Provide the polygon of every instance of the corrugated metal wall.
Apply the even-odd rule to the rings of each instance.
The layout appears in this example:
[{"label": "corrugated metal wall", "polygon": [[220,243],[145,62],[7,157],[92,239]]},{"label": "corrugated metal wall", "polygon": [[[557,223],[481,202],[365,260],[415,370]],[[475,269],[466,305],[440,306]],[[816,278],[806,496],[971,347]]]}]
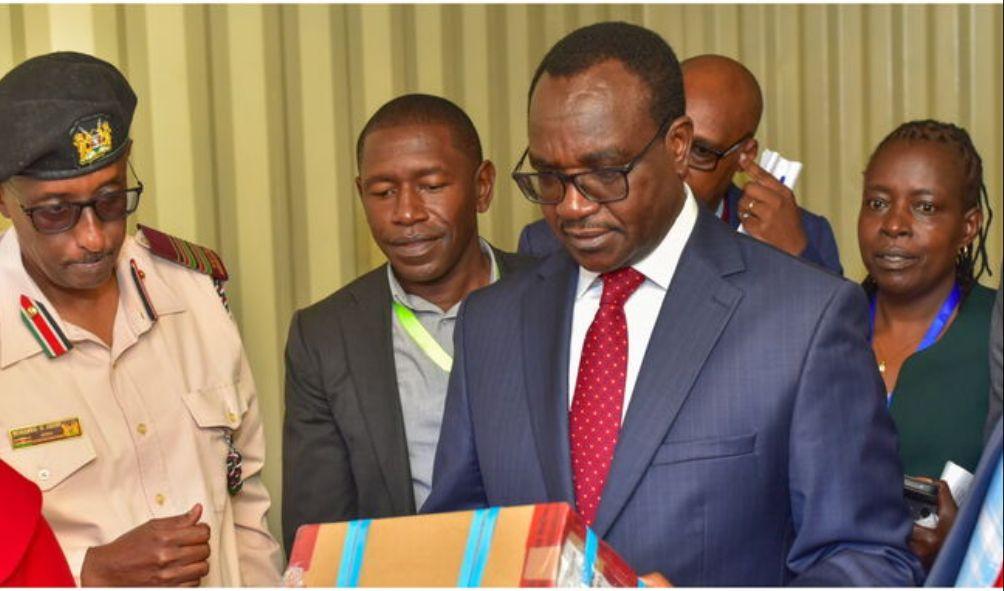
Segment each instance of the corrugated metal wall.
[{"label": "corrugated metal wall", "polygon": [[[549,46],[570,29],[599,20],[622,19],[647,26],[661,32],[682,58],[711,51],[743,60],[760,79],[767,99],[760,144],[806,163],[797,193],[803,205],[831,219],[849,277],[862,277],[855,232],[861,173],[871,148],[900,121],[924,116],[954,121],[969,129],[984,159],[988,189],[996,212],[1002,210],[1002,6],[978,6],[784,5],[487,5],[312,5],[304,6],[52,5],[0,6],[0,73],[30,56],[58,49],[89,51],[122,67],[141,98],[134,126],[136,168],[149,188],[139,214],[140,221],[219,249],[234,273],[230,295],[257,378],[270,446],[265,478],[278,501],[282,402],[282,349],[291,310],[317,300],[383,260],[370,238],[354,192],[354,138],[369,114],[396,94],[417,91],[446,95],[466,108],[479,128],[488,154],[504,174],[525,147],[525,93],[535,65]],[[539,215],[501,174],[492,211],[482,219],[483,234],[500,247],[514,248],[519,228]],[[1000,225],[992,232],[991,257],[996,271],[1002,258]],[[278,510],[270,518],[278,533]]]}]

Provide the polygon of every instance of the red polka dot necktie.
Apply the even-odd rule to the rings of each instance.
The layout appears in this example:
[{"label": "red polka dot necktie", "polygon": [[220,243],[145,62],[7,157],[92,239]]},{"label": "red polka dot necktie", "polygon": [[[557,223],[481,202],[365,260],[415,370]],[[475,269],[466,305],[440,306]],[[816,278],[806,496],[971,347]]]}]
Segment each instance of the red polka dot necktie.
[{"label": "red polka dot necktie", "polygon": [[570,443],[576,507],[589,526],[593,523],[613,457],[620,429],[627,369],[628,341],[624,303],[644,280],[644,275],[629,267],[600,275],[604,285],[599,308],[586,334],[581,356],[569,420]]}]

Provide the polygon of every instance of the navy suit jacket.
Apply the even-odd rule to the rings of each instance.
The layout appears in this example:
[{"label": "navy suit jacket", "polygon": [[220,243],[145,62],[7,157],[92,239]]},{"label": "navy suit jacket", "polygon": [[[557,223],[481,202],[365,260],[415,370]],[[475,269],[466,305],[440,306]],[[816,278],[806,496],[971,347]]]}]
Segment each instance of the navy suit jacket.
[{"label": "navy suit jacket", "polygon": [[[702,209],[652,331],[593,528],[640,572],[659,571],[679,585],[865,584],[904,587],[922,579],[920,565],[905,546],[911,525],[904,503],[896,436],[868,340],[867,303],[860,287],[733,231]],[[435,466],[433,490],[422,510],[428,512],[558,501],[574,504],[568,437],[568,389],[569,339],[578,267],[563,250],[519,275],[471,295],[461,309],[455,333],[455,356]]]},{"label": "navy suit jacket", "polygon": [[[808,242],[805,250],[800,254],[801,258],[818,265],[838,275],[843,275],[837,244],[831,227],[826,218],[810,212],[800,207],[803,226]],[[520,234],[518,250],[520,254],[541,258],[563,248],[561,243],[543,220],[539,220],[524,227]],[[726,197],[730,213],[737,211],[738,201],[743,192],[736,185],[731,185]],[[738,216],[732,215],[728,222],[734,230],[739,226]]]},{"label": "navy suit jacket", "polygon": [[934,564],[926,582],[927,587],[953,587],[969,547],[984,500],[1001,456],[1004,439],[1002,432],[1002,420],[998,419],[994,430],[985,448],[975,473],[969,496],[959,512],[955,522]]}]

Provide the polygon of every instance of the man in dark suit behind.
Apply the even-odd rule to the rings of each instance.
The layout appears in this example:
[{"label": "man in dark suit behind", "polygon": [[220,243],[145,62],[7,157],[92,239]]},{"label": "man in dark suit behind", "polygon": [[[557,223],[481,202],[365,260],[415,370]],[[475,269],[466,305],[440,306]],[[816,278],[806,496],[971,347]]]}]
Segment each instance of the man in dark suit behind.
[{"label": "man in dark suit behind", "polygon": [[[763,97],[758,81],[744,65],[725,56],[708,54],[693,57],[681,63],[687,112],[694,125],[694,138],[691,148],[689,166],[685,179],[694,192],[698,201],[736,230],[742,224],[745,231],[756,238],[837,274],[843,273],[835,238],[828,220],[797,205],[794,193],[754,163],[759,147],[755,136],[763,111]],[[520,235],[519,253],[542,256],[560,248],[560,244],[543,219],[526,226]],[[746,172],[749,181],[742,189],[732,181],[739,171]]]},{"label": "man in dark suit behind", "polygon": [[659,571],[679,585],[913,585],[922,575],[906,544],[911,525],[904,503],[896,436],[868,342],[867,304],[860,287],[735,232],[698,205],[683,180],[694,129],[685,114],[680,68],[670,47],[651,31],[623,23],[600,23],[570,33],[548,52],[530,85],[528,171],[512,174],[528,199],[541,204],[544,217],[565,248],[511,281],[472,294],[462,306],[455,334],[455,359],[435,466],[433,489],[423,512],[559,501],[574,504],[585,520],[639,572]]},{"label": "man in dark suit behind", "polygon": [[413,514],[428,493],[452,354],[452,331],[460,301],[470,292],[528,265],[530,260],[495,250],[478,236],[477,215],[489,209],[496,172],[491,162],[483,159],[479,138],[472,122],[460,108],[445,99],[426,95],[408,95],[391,100],[374,114],[361,133],[356,147],[359,171],[356,184],[372,235],[389,261],[316,304],[294,314],[287,343],[283,469],[283,529],[287,552],[301,524]]}]

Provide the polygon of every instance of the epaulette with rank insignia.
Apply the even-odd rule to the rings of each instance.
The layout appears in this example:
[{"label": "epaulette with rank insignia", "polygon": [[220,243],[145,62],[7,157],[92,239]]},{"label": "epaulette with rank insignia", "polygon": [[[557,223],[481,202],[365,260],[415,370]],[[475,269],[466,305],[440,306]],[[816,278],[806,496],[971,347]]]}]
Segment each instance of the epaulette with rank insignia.
[{"label": "epaulette with rank insignia", "polygon": [[142,224],[137,224],[147,241],[151,252],[160,257],[210,276],[215,280],[224,281],[228,280],[228,273],[219,255],[213,250],[167,234],[151,228]]},{"label": "epaulette with rank insignia", "polygon": [[138,228],[147,242],[150,251],[157,256],[199,272],[210,276],[221,300],[227,310],[229,310],[229,304],[224,285],[229,276],[221,257],[212,249],[192,243],[159,231],[139,223]]}]

